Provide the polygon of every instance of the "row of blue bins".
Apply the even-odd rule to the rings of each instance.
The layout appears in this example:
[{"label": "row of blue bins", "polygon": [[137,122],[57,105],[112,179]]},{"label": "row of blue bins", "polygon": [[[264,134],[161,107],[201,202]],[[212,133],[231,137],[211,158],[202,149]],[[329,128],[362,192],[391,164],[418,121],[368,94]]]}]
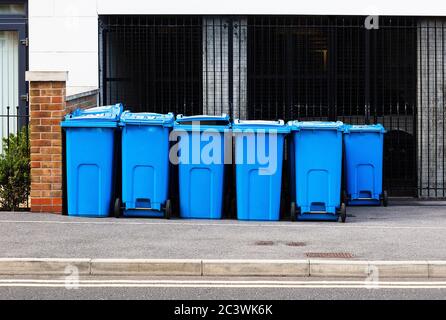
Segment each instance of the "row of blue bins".
[{"label": "row of blue bins", "polygon": [[[172,213],[172,204],[169,198],[169,186],[170,162],[177,161],[179,186],[179,209],[181,218],[196,218],[221,219],[225,189],[225,166],[235,160],[237,216],[239,220],[280,220],[282,172],[285,138],[291,132],[288,154],[290,162],[291,198],[290,214],[292,219],[303,220],[339,220],[345,222],[346,216],[345,202],[351,205],[374,205],[387,202],[387,195],[382,190],[382,161],[384,128],[380,125],[355,126],[345,125],[341,122],[308,122],[258,121],[236,120],[232,123],[228,116],[177,116],[166,114],[124,112],[121,104],[78,111],[68,114],[62,124],[66,132],[67,211],[69,215],[76,216],[104,217],[113,212],[115,216],[158,217],[170,217]],[[121,152],[121,173],[122,197],[113,198],[113,194],[117,194],[113,180],[117,171],[116,152]],[[345,192],[341,193],[342,170],[344,166]],[[116,138],[120,139],[120,148],[116,146]],[[171,141],[177,141],[176,150]]]}]

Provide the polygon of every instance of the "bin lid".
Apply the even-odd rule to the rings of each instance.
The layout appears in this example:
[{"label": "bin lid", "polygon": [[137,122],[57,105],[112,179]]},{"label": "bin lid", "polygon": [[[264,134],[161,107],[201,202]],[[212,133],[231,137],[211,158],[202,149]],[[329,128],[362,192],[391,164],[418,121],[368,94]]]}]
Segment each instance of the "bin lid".
[{"label": "bin lid", "polygon": [[123,125],[131,124],[138,125],[160,125],[170,127],[173,125],[174,117],[173,113],[164,114],[154,113],[133,113],[129,111],[122,112],[121,118]]},{"label": "bin lid", "polygon": [[61,124],[62,127],[116,127],[123,109],[123,104],[116,104],[114,105],[97,107],[88,109],[77,109],[70,114],[66,115],[64,120]]},{"label": "bin lid", "polygon": [[273,129],[280,133],[290,133],[290,128],[285,124],[283,120],[272,121],[264,120],[245,120],[235,119],[232,128],[236,130],[244,130],[248,129],[257,130],[264,130]]},{"label": "bin lid", "polygon": [[380,124],[375,124],[373,125],[345,125],[345,133],[356,132],[368,132],[385,133],[386,131],[384,127]]},{"label": "bin lid", "polygon": [[[231,127],[230,119],[229,115],[223,114],[220,116],[209,115],[205,115],[185,116],[180,114],[178,115],[174,124],[174,127],[186,130],[191,131],[199,130],[200,131],[208,129],[215,129],[219,130],[223,129],[227,129]],[[195,121],[201,124],[198,126],[194,126]]]},{"label": "bin lid", "polygon": [[305,121],[301,122],[297,121],[292,121],[288,122],[288,126],[290,126],[291,130],[297,131],[302,130],[335,130],[342,131],[344,130],[344,126],[343,122],[339,121],[334,122],[326,121]]}]

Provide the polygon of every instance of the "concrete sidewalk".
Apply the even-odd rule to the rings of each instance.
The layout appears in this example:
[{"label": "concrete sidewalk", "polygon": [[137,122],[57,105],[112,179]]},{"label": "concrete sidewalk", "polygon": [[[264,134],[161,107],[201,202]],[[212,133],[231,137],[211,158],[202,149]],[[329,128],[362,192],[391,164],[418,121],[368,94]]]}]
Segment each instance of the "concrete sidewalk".
[{"label": "concrete sidewalk", "polygon": [[18,213],[0,213],[0,258],[80,258],[101,259],[108,258],[131,259],[277,259],[285,260],[328,259],[335,257],[342,259],[367,261],[380,260],[392,261],[411,260],[446,260],[446,206],[428,203],[421,206],[397,206],[366,208],[349,208],[348,213],[352,215],[346,224],[319,222],[246,222],[227,220],[220,221],[202,220],[115,219],[114,218],[100,219],[77,218],[44,214]]}]

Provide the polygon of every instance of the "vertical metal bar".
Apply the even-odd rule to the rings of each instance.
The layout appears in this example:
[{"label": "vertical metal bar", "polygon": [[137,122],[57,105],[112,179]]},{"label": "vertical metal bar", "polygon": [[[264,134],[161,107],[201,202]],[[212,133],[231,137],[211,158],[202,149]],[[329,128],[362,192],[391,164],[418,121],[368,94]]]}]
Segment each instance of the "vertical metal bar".
[{"label": "vertical metal bar", "polygon": [[[265,76],[264,67],[265,63],[264,50],[261,50],[260,59],[259,71],[260,81],[261,84],[259,90],[261,95],[260,104],[260,119],[263,119],[263,112],[264,104],[263,104],[265,96]],[[264,16],[262,16],[260,20],[259,25],[261,40],[261,44],[265,44],[264,20]]]},{"label": "vertical metal bar", "polygon": [[[296,36],[296,41],[292,45],[288,34],[291,34],[297,27],[291,25],[299,23],[299,20],[291,19],[289,27],[285,26],[282,28],[283,40],[282,51],[285,56],[282,60],[282,74],[283,100],[284,106],[287,108],[291,108],[291,113],[290,120],[299,120],[301,115],[300,111],[302,95],[301,94],[300,79],[302,79],[302,74],[300,53],[299,36]],[[286,58],[288,52],[295,52],[296,58],[296,64],[292,63],[288,66],[288,61],[292,61],[293,57]],[[295,104],[297,104],[297,116],[294,110],[295,108]],[[295,48],[287,51],[288,46]],[[294,74],[294,66],[296,66],[296,74]]]},{"label": "vertical metal bar", "polygon": [[[278,49],[279,44],[280,34],[278,31],[278,26],[279,24],[278,17],[276,17],[274,29],[274,55],[273,59],[274,63],[275,72],[274,92],[275,105],[276,111],[276,116],[278,119],[278,110],[279,108],[278,99],[279,91],[278,93],[280,80],[279,75],[279,66],[278,68],[279,60],[278,55],[279,47]],[[286,107],[285,109],[282,104],[282,114],[280,117],[285,120],[287,120],[286,111]],[[290,106],[290,109],[292,109],[292,106]]]},{"label": "vertical metal bar", "polygon": [[442,118],[443,119],[442,124],[442,139],[443,137],[442,146],[443,150],[442,151],[442,170],[443,168],[442,177],[443,186],[442,188],[443,192],[442,193],[442,197],[445,198],[445,191],[446,193],[445,184],[445,163],[446,165],[445,158],[445,124],[444,122],[446,118],[445,115],[445,81],[444,83],[445,77],[444,78],[445,72],[445,58],[446,54],[445,49],[444,23],[444,20],[442,20],[442,42],[441,40],[442,46],[442,107],[443,111]]},{"label": "vertical metal bar", "polygon": [[198,84],[197,102],[197,107],[198,113],[202,114],[204,109],[203,106],[203,90],[204,92],[203,85],[203,46],[202,48],[203,41],[203,16],[199,16],[195,18],[195,24],[193,28],[195,36],[197,37],[198,45],[194,46],[195,50],[194,52],[194,56],[198,57],[197,61],[197,65],[195,69],[195,73],[197,78]]},{"label": "vertical metal bar", "polygon": [[[186,37],[187,39],[186,33],[187,27],[186,29],[184,17],[181,20],[182,24],[183,34],[182,36],[183,40],[183,47],[184,53],[180,56],[182,56],[183,74],[181,79],[183,83],[183,105],[182,112],[183,114],[187,114],[187,108],[186,110],[187,100],[187,85],[186,87],[187,80],[187,76],[186,67],[187,63],[185,53],[186,55]],[[207,50],[204,52],[206,59],[205,78],[207,82]],[[206,100],[207,98],[207,85],[206,87]],[[205,42],[206,41],[207,41],[207,36],[206,38]]]},{"label": "vertical metal bar", "polygon": [[10,124],[9,126],[10,118],[10,106],[7,106],[7,135],[7,146],[9,149],[10,141]]},{"label": "vertical metal bar", "polygon": [[[315,75],[316,81],[315,91],[317,89],[316,86],[319,87],[319,113],[320,117],[323,117],[323,105],[322,107],[323,102],[322,95],[323,97],[322,84],[322,77],[324,73],[324,71],[320,72],[320,70],[318,75]],[[318,22],[319,27],[317,29],[318,32],[322,33],[322,37],[326,36],[326,29],[324,28],[323,21],[323,17],[320,17]],[[323,50],[323,47],[318,50]]]},{"label": "vertical metal bar", "polygon": [[[204,28],[205,36],[205,48],[204,52],[205,56],[205,83],[206,87],[205,94],[205,101],[206,105],[204,106],[204,110],[209,110],[209,76],[208,72],[209,72],[208,68],[209,64],[208,57],[209,53],[208,36],[208,29],[209,19],[206,17],[204,21],[205,25]],[[185,76],[186,74],[186,68],[185,70]],[[186,91],[186,86],[185,89]]]},{"label": "vertical metal bar", "polygon": [[27,103],[25,106],[25,118],[26,136],[26,147],[28,150],[29,146],[29,106]]},{"label": "vertical metal bar", "polygon": [[341,39],[339,42],[341,47],[340,49],[341,51],[339,60],[340,68],[338,69],[340,81],[339,81],[342,87],[341,91],[341,98],[339,110],[337,114],[336,120],[343,120],[343,116],[345,115],[346,111],[346,107],[348,103],[347,100],[347,89],[346,91],[347,81],[346,77],[347,69],[347,58],[348,60],[347,43],[348,29],[346,25],[345,19],[343,16],[341,28],[342,32],[340,38]]},{"label": "vertical metal bar", "polygon": [[216,19],[212,18],[212,34],[213,40],[212,38],[213,50],[213,114],[217,113],[216,112],[216,48],[215,29],[215,20]]},{"label": "vertical metal bar", "polygon": [[21,133],[20,125],[20,121],[19,106],[16,106],[16,126],[17,134],[18,136],[20,132]]},{"label": "vertical metal bar", "polygon": [[419,96],[420,102],[419,104],[420,110],[416,110],[419,115],[420,120],[418,123],[421,125],[417,129],[420,142],[419,145],[419,149],[422,149],[418,152],[419,154],[418,170],[419,172],[419,196],[422,196],[423,192],[423,170],[422,166],[423,160],[423,152],[424,148],[423,139],[423,109],[424,111],[423,104],[423,89],[424,91],[423,82],[423,61],[422,56],[423,52],[422,47],[422,25],[417,25],[417,42],[419,62],[418,64],[419,66],[418,76],[420,83],[419,88],[420,86],[420,91]]},{"label": "vertical metal bar", "polygon": [[357,50],[356,55],[355,67],[356,69],[356,117],[358,122],[359,120],[359,116],[361,115],[360,110],[360,105],[362,104],[360,100],[360,91],[361,85],[360,81],[361,75],[360,69],[361,69],[360,63],[361,59],[361,41],[360,37],[361,33],[361,28],[359,21],[359,16],[356,20],[356,24],[355,28],[356,32],[356,42],[357,40],[356,47]]},{"label": "vertical metal bar", "polygon": [[[223,112],[225,107],[224,105],[223,86],[223,38],[223,21],[221,17],[220,20],[219,28],[220,32],[220,100],[221,110],[223,114]],[[231,118],[233,118],[233,114],[229,114]]]},{"label": "vertical metal bar", "polygon": [[166,76],[163,70],[165,66],[164,65],[164,58],[167,53],[165,51],[165,44],[166,40],[164,35],[162,31],[164,27],[165,22],[163,18],[161,16],[160,21],[160,29],[158,29],[159,36],[160,40],[160,64],[159,62],[157,73],[159,73],[160,79],[161,88],[160,89],[161,108],[161,112],[164,113],[165,107],[165,86]]},{"label": "vertical metal bar", "polygon": [[174,29],[171,27],[170,16],[167,20],[168,27],[169,33],[167,36],[166,42],[167,46],[166,51],[167,62],[168,66],[167,67],[168,71],[167,73],[168,89],[167,96],[168,102],[167,109],[163,112],[167,112],[171,111],[172,103],[171,105],[172,87],[172,49],[171,51],[172,43],[172,38]]},{"label": "vertical metal bar", "polygon": [[[396,123],[397,121],[396,127],[398,128],[398,132],[401,132],[400,121],[401,116],[400,111],[399,94],[400,90],[399,83],[400,79],[399,74],[400,70],[399,65],[401,61],[398,56],[399,52],[400,31],[400,18],[395,18],[396,26],[394,26],[394,30],[396,34],[395,36],[396,40],[391,44],[395,46],[394,53],[397,61],[394,64],[398,67],[393,77],[396,77],[395,82],[396,96],[395,94],[396,104]],[[408,159],[400,159],[407,164],[403,166],[404,170],[402,170],[400,180],[402,176],[407,181],[407,167]],[[399,139],[398,143],[400,147],[402,143],[402,139]],[[407,139],[404,139],[405,143],[404,143],[407,150]]]},{"label": "vertical metal bar", "polygon": [[272,45],[271,38],[271,19],[272,18],[268,17],[267,24],[267,28],[268,36],[267,34],[268,39],[267,58],[267,76],[269,80],[268,81],[267,97],[268,113],[268,119],[271,119],[271,100],[272,90],[271,85],[274,80],[272,80],[271,63],[271,49]]},{"label": "vertical metal bar", "polygon": [[349,111],[348,115],[351,117],[353,114],[353,103],[354,105],[353,96],[353,77],[354,73],[353,66],[353,58],[354,47],[353,36],[354,36],[353,32],[352,21],[348,21],[350,22],[350,29],[349,27],[350,33],[350,44],[349,57],[350,55],[349,62],[349,68],[350,70],[349,75],[351,75],[351,78],[349,82],[350,87],[349,92]]},{"label": "vertical metal bar", "polygon": [[[408,91],[412,93],[410,96],[412,103],[412,115],[413,119],[412,122],[414,138],[414,142],[413,163],[414,164],[413,169],[415,172],[413,186],[413,191],[415,196],[418,197],[419,193],[418,192],[419,188],[418,187],[418,152],[419,146],[417,133],[418,133],[418,93],[418,82],[416,77],[410,84]],[[418,75],[418,69],[421,69],[421,64],[417,69],[418,55],[418,42],[417,40],[419,35],[418,32],[418,20],[412,18],[410,23],[412,23],[410,32],[411,40],[415,45],[415,50],[413,60],[411,60],[414,74]],[[422,86],[420,86],[419,92],[422,93]]]},{"label": "vertical metal bar", "polygon": [[364,27],[365,41],[365,73],[364,78],[365,76],[364,89],[365,111],[365,123],[368,124],[370,123],[370,33],[371,31],[365,28]]},{"label": "vertical metal bar", "polygon": [[[427,73],[428,77],[427,82],[427,115],[428,119],[427,124],[427,128],[428,136],[430,136],[431,129],[430,120],[430,104],[431,106],[430,97],[430,43],[429,38],[430,34],[430,22],[428,22],[427,29],[427,36],[426,38],[427,42],[426,47],[427,45]],[[428,138],[427,149],[427,161],[428,165],[427,176],[427,190],[428,198],[430,195],[430,141],[430,137]]]},{"label": "vertical metal bar", "polygon": [[241,112],[241,93],[242,85],[241,87],[242,82],[241,73],[242,68],[241,63],[241,56],[242,50],[241,52],[242,40],[242,30],[243,32],[242,25],[242,21],[240,18],[238,21],[239,28],[238,37],[238,51],[239,49],[238,58],[238,106],[238,114],[242,113]]},{"label": "vertical metal bar", "polygon": [[438,134],[437,126],[438,124],[437,114],[438,110],[438,86],[437,71],[438,73],[437,66],[437,18],[434,21],[434,49],[435,50],[434,55],[434,68],[435,82],[434,88],[435,92],[434,115],[434,127],[435,133],[434,131],[435,165],[435,183],[434,187],[435,197],[438,197],[438,171],[437,173],[438,167],[438,140],[437,142]]},{"label": "vertical metal bar", "polygon": [[[390,123],[390,127],[393,129],[394,128],[393,121],[392,90],[392,84],[393,80],[392,73],[386,70],[391,70],[392,65],[392,30],[391,26],[393,21],[389,18],[388,22],[389,26],[386,30],[386,27],[387,26],[382,26],[388,35],[388,42],[386,46],[382,46],[384,51],[387,46],[388,50],[388,59],[383,65],[384,69],[383,70],[383,79],[387,78],[387,82],[386,84],[388,87],[386,91],[388,100],[388,114]],[[399,133],[400,132],[396,131],[397,141],[390,139],[390,143],[393,149],[395,143],[398,147],[399,137]],[[393,174],[394,177],[399,177],[401,172],[400,168],[391,167],[393,168],[391,169],[397,171],[397,174]],[[393,154],[391,158],[391,163],[394,164]],[[394,183],[392,187],[395,187]],[[397,183],[396,187],[399,187]]]},{"label": "vertical metal bar", "polygon": [[190,95],[189,102],[185,109],[191,114],[196,114],[201,113],[199,99],[200,92],[197,91],[195,87],[196,85],[194,62],[194,39],[195,21],[192,15],[189,20],[184,22],[186,29],[189,31],[187,37],[188,43],[185,51],[186,63],[189,67],[187,72],[189,73],[188,81],[189,85]]},{"label": "vertical metal bar", "polygon": [[303,40],[302,51],[304,58],[304,68],[303,77],[301,77],[301,78],[305,85],[304,93],[305,97],[305,103],[304,107],[305,109],[305,113],[304,117],[308,117],[308,107],[309,109],[308,102],[309,85],[308,74],[308,53],[306,49],[308,48],[308,34],[310,29],[306,20],[304,20],[305,22],[304,35]]},{"label": "vertical metal bar", "polygon": [[[234,116],[233,104],[234,100],[233,93],[233,53],[234,55],[233,48],[233,20],[231,17],[228,22],[228,96],[229,104],[230,116]],[[255,46],[255,41],[254,44]],[[255,90],[255,85],[254,88]]]},{"label": "vertical metal bar", "polygon": [[151,103],[151,107],[155,108],[159,108],[158,105],[159,86],[159,82],[157,78],[157,64],[156,60],[157,52],[160,50],[157,44],[157,36],[156,32],[157,30],[155,17],[152,17],[148,22],[148,27],[151,32],[151,40],[150,45],[151,47],[148,53],[149,53],[151,60],[151,75],[150,79],[151,83],[151,87],[153,87],[152,93],[154,98],[150,99]]}]

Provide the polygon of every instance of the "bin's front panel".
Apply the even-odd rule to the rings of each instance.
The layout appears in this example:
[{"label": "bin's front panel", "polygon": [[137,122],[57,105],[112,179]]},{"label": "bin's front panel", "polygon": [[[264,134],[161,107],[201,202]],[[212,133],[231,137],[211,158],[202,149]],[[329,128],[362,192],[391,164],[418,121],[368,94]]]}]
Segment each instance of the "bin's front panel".
[{"label": "bin's front panel", "polygon": [[109,215],[111,207],[113,183],[114,128],[66,128],[66,144],[68,211],[68,215],[79,216],[104,217]]},{"label": "bin's front panel", "polygon": [[344,136],[345,146],[346,182],[346,189],[352,200],[349,204],[379,204],[382,191],[382,174],[383,152],[383,134],[379,132],[352,132]]},{"label": "bin's front panel", "polygon": [[279,220],[280,216],[281,183],[282,175],[283,150],[284,142],[284,134],[266,134],[260,135],[253,132],[251,133],[237,133],[235,139],[235,144],[237,203],[237,215],[239,220]]},{"label": "bin's front panel", "polygon": [[209,132],[190,131],[181,133],[180,148],[179,154],[180,158],[179,169],[180,216],[184,218],[202,218],[219,219],[222,217],[224,174],[224,134],[221,132]]},{"label": "bin's front panel", "polygon": [[341,179],[342,157],[342,132],[335,130],[302,130],[294,134],[295,159],[296,163],[296,191],[297,205],[300,209],[302,213],[319,213],[323,212],[336,214],[336,210],[340,205]]},{"label": "bin's front panel", "polygon": [[137,209],[151,209],[160,211],[168,198],[169,168],[169,129],[162,126],[149,126],[127,125],[123,128],[122,139],[122,200],[126,210]]}]

